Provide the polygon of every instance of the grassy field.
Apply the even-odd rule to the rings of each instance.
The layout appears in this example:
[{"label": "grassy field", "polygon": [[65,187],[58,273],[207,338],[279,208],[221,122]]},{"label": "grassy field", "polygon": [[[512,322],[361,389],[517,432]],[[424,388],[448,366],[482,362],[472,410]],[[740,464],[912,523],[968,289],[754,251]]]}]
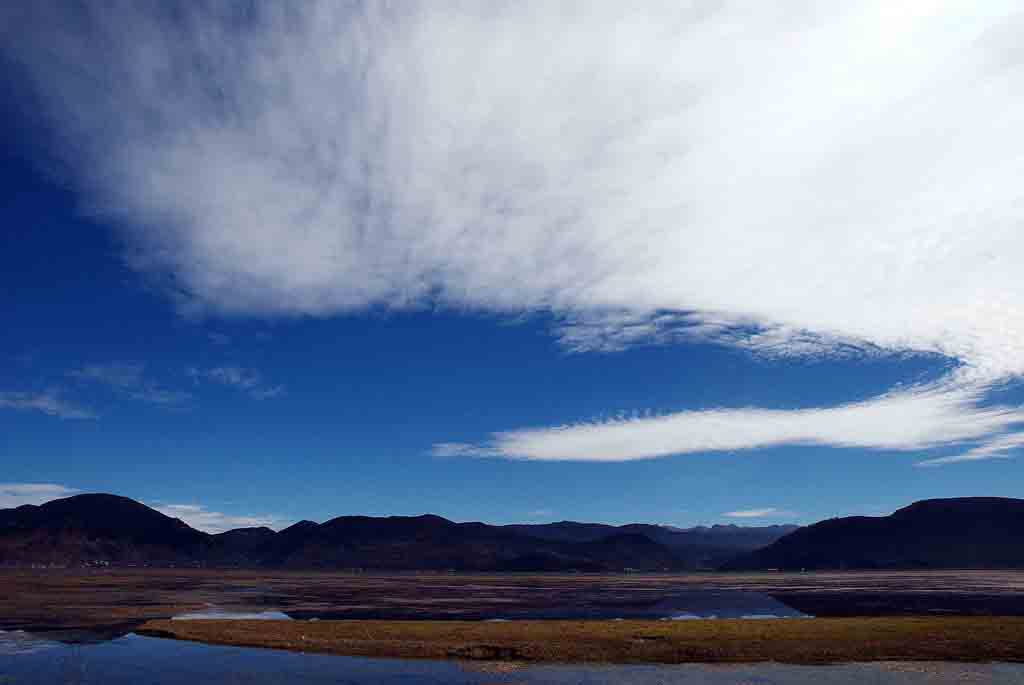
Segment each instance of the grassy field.
[{"label": "grassy field", "polygon": [[367,657],[444,658],[538,662],[715,663],[771,661],[800,664],[894,660],[903,661],[1024,661],[1024,617],[894,617],[882,618],[779,619],[684,621],[525,621],[503,622],[433,621],[263,621],[234,620],[150,621],[139,630],[142,634],[216,644],[272,648]]}]

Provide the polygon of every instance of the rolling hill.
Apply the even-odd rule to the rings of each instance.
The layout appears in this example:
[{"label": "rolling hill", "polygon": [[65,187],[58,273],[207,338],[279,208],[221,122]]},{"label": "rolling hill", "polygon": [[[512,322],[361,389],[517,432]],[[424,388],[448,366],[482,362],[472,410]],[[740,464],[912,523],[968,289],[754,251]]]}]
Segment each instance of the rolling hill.
[{"label": "rolling hill", "polygon": [[783,534],[785,529],[743,529],[731,526],[685,531],[643,524],[620,526],[569,523],[540,526],[496,526],[479,523],[456,523],[435,515],[382,517],[346,516],[319,523],[304,520],[278,532],[264,527],[244,528],[213,535],[194,530],[185,523],[128,498],[103,494],[88,494],[0,511],[0,566],[44,565],[49,566],[223,566],[228,567],[354,569],[389,571],[424,570],[495,571],[677,571],[705,568]]},{"label": "rolling hill", "polygon": [[170,517],[129,498],[105,494],[83,494],[49,502],[40,506],[28,505],[0,511],[0,565],[27,565],[32,564],[74,566],[88,564],[173,564],[188,563],[207,556],[211,548],[211,536],[193,529],[178,519]]},{"label": "rolling hill", "polygon": [[829,519],[800,529],[759,550],[747,553],[724,565],[727,570],[751,570],[778,569],[787,570],[937,568],[1024,568],[1024,499],[972,497],[919,501],[884,517],[859,516]]}]

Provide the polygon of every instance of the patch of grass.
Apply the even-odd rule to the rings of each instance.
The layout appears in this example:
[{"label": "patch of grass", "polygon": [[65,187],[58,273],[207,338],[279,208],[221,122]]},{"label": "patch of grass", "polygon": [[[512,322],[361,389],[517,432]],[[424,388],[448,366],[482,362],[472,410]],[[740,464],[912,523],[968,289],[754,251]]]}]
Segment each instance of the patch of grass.
[{"label": "patch of grass", "polygon": [[216,644],[273,648],[344,655],[378,657],[488,659],[537,662],[710,663],[773,661],[800,664],[895,660],[933,661],[1024,661],[1024,617],[893,617],[889,618],[853,618],[677,621],[517,621],[496,623],[457,621],[258,621],[236,620],[150,621],[139,630],[144,634]]}]

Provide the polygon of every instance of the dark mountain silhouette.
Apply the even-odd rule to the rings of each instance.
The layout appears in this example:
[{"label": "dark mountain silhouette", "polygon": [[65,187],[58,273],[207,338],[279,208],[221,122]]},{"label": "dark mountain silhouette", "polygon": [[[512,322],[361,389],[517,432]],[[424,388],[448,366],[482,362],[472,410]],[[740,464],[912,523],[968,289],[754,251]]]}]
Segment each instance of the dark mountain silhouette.
[{"label": "dark mountain silhouette", "polygon": [[747,549],[766,546],[799,527],[794,525],[747,526],[727,525],[701,526],[684,528],[647,524],[628,524],[620,526],[569,521],[545,524],[513,524],[500,527],[534,537],[552,540],[584,542],[599,539],[615,533],[630,532],[644,534],[656,541],[671,547],[682,547],[696,545],[705,545],[714,547]]},{"label": "dark mountain silhouette", "polygon": [[84,494],[52,501],[39,506],[27,505],[0,511],[0,565],[29,564],[79,565],[84,564],[183,563],[203,558],[208,554],[211,536],[193,529],[178,519],[169,517],[129,498],[103,494]]},{"label": "dark mountain silhouette", "polygon": [[1024,568],[1024,500],[996,498],[965,498],[920,501],[885,517],[849,517],[828,520],[784,534],[789,527],[750,528],[721,526],[679,529],[643,524],[616,526],[571,522],[540,525],[493,526],[481,523],[456,523],[437,516],[389,517],[342,516],[321,524],[305,520],[276,533],[268,528],[242,528],[213,536],[128,498],[93,493],[57,500],[42,505],[0,510],[0,565],[176,565],[387,570],[539,571],[678,571],[720,565],[724,569],[951,568]]},{"label": "dark mountain silhouette", "polygon": [[377,518],[360,516],[339,517],[321,524],[305,520],[276,533],[268,528],[242,528],[214,535],[204,533],[131,499],[111,495],[88,494],[0,511],[0,566],[38,565],[71,566],[94,565],[178,565],[280,568],[334,568],[383,570],[562,571],[682,570],[687,562],[664,545],[635,530],[605,526],[605,533],[580,540],[541,539],[505,527],[474,523],[456,523],[434,515]]},{"label": "dark mountain silhouette", "polygon": [[731,524],[725,525],[717,524],[710,526],[699,526],[685,529],[666,527],[662,529],[680,544],[705,545],[744,551],[764,547],[801,527],[794,525],[743,526]]},{"label": "dark mountain silhouette", "polygon": [[799,527],[791,525],[777,525],[757,527],[744,527],[731,525],[700,526],[692,528],[677,528],[647,524],[630,524],[619,526],[568,521],[546,524],[517,524],[502,526],[502,528],[540,539],[565,542],[590,542],[620,534],[639,534],[669,549],[687,569],[713,569],[734,558],[737,554],[767,546]]},{"label": "dark mountain silhouette", "polygon": [[282,531],[264,547],[255,552],[254,563],[287,568],[325,567],[388,570],[422,569],[435,570],[453,569],[483,571],[512,570],[621,570],[625,568],[654,571],[680,569],[681,563],[670,551],[644,536],[620,534],[582,543],[543,540],[481,523],[456,523],[434,515],[380,518],[357,516],[339,517],[321,524],[303,521]]},{"label": "dark mountain silhouette", "polygon": [[859,516],[830,519],[795,531],[764,548],[742,555],[724,566],[730,570],[782,569],[786,570],[805,569],[968,568],[1023,568],[1024,563],[1024,500],[1019,499],[980,497],[926,500],[917,502],[884,517]]},{"label": "dark mountain silhouette", "polygon": [[213,535],[210,553],[207,557],[209,561],[222,564],[239,565],[245,565],[255,553],[270,543],[279,534],[267,527],[250,527],[235,529]]}]

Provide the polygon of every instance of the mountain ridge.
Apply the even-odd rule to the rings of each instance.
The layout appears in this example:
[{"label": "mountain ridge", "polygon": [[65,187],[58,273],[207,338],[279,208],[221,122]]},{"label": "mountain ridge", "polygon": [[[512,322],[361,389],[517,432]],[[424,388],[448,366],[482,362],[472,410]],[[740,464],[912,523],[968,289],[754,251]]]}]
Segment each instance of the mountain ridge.
[{"label": "mountain ridge", "polygon": [[380,571],[584,571],[589,572],[727,570],[788,570],[969,568],[1024,568],[1024,499],[975,497],[921,500],[885,516],[835,517],[801,528],[782,526],[749,527],[731,526],[679,529],[649,524],[610,525],[570,521],[542,524],[491,525],[479,522],[455,522],[433,514],[414,516],[338,516],[322,523],[302,520],[278,532],[266,527],[241,528],[215,534],[205,533],[130,498],[104,494],[82,494],[45,503],[0,510],[0,566],[192,566],[303,569],[354,569]]},{"label": "mountain ridge", "polygon": [[1024,499],[993,497],[964,497],[922,500],[903,507],[887,516],[859,516],[831,518],[800,529],[763,548],[741,555],[724,565],[724,570],[796,570],[950,568],[1024,568],[1024,547],[1019,543],[1024,537]]},{"label": "mountain ridge", "polygon": [[[299,521],[278,532],[266,527],[248,527],[212,534],[193,529],[183,522],[123,496],[100,494],[83,494],[39,504],[0,510],[0,566],[42,565],[47,566],[142,566],[183,565],[272,568],[362,569],[388,571],[411,570],[519,571],[675,571],[708,568],[750,547],[748,542],[714,544],[702,538],[704,532],[688,533],[648,524],[611,525],[575,523],[589,531],[585,536],[566,535],[556,524],[518,524],[499,526],[476,522],[454,522],[436,515],[372,517],[368,516],[339,516],[323,522]],[[752,530],[754,536],[776,538],[789,529],[772,527]]]}]

